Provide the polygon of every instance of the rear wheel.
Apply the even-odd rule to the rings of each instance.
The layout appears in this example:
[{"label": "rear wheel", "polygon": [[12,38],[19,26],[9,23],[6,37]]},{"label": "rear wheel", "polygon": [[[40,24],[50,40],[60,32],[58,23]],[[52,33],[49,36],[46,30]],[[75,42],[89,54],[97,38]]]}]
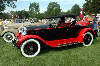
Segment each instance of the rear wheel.
[{"label": "rear wheel", "polygon": [[21,54],[25,57],[34,57],[40,53],[40,51],[41,47],[39,42],[37,40],[33,39],[28,39],[30,40],[26,40],[25,43],[24,41],[20,48]]},{"label": "rear wheel", "polygon": [[92,44],[93,40],[93,36],[90,32],[86,32],[83,37],[83,45],[86,46],[90,46]]},{"label": "rear wheel", "polygon": [[9,32],[8,32],[4,34],[3,37],[4,41],[7,42],[13,42],[11,41],[15,39],[15,35],[13,33]]}]

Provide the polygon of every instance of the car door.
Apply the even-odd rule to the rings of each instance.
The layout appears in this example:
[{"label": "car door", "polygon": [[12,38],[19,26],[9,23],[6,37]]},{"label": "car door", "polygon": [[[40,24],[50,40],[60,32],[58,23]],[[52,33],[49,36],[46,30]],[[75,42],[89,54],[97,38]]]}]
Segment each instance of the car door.
[{"label": "car door", "polygon": [[64,27],[59,27],[55,29],[55,33],[54,36],[56,37],[53,37],[57,40],[58,39],[62,39],[63,38],[62,34],[63,36]]},{"label": "car door", "polygon": [[76,27],[71,27],[65,28],[66,38],[74,38],[75,36],[75,35],[80,28],[85,28],[82,26],[74,26]]},{"label": "car door", "polygon": [[48,40],[56,40],[64,38],[63,37],[63,32],[64,34],[63,30],[64,32],[64,28],[60,27],[58,28],[46,28],[45,33],[45,39]]}]

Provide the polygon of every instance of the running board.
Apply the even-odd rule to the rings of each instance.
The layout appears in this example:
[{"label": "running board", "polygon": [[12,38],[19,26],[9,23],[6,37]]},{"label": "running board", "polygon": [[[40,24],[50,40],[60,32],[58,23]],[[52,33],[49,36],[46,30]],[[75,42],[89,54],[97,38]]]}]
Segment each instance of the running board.
[{"label": "running board", "polygon": [[73,42],[61,44],[55,45],[59,47],[70,45],[81,43],[82,42],[80,42],[76,41],[78,42]]}]

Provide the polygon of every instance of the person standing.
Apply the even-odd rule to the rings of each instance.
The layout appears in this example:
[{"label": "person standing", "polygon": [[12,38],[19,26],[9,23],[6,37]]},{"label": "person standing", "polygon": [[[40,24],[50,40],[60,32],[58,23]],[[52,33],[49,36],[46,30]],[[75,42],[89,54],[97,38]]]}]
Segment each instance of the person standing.
[{"label": "person standing", "polygon": [[98,29],[97,30],[98,24],[97,20],[98,22],[97,18],[99,17],[95,16],[95,18],[93,20],[93,26],[94,28],[93,29],[95,33],[96,37],[98,37],[97,31]]},{"label": "person standing", "polygon": [[17,18],[16,23],[19,23],[19,20]]}]

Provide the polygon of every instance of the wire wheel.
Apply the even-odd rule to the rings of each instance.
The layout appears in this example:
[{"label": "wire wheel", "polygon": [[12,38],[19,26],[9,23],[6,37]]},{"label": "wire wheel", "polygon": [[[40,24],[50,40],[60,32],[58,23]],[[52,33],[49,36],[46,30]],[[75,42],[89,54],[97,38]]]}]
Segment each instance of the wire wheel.
[{"label": "wire wheel", "polygon": [[39,54],[41,46],[40,48],[40,44],[37,40],[33,39],[28,39],[30,40],[26,40],[21,46],[20,50],[23,56],[26,57],[33,57]]}]

